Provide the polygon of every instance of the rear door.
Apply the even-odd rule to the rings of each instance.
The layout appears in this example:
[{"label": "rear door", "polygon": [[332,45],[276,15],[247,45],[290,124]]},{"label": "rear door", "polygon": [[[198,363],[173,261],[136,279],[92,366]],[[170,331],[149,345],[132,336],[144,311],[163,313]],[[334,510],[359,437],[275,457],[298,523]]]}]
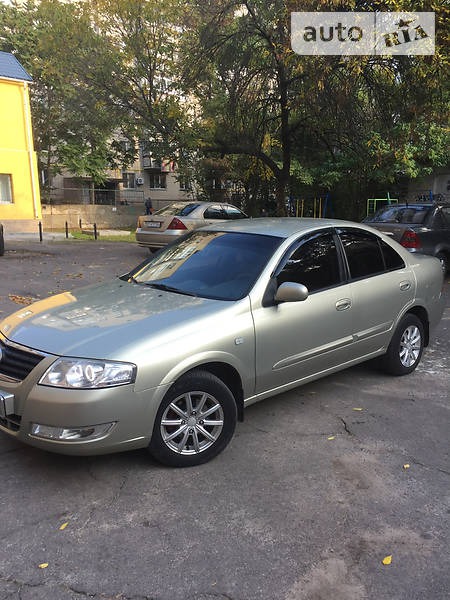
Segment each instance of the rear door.
[{"label": "rear door", "polygon": [[337,231],[345,254],[351,291],[354,342],[353,351],[355,357],[369,355],[388,344],[392,335],[392,329],[398,317],[414,299],[416,286],[415,278],[411,269],[407,267],[401,256],[388,244],[374,234],[351,228],[344,228]]}]

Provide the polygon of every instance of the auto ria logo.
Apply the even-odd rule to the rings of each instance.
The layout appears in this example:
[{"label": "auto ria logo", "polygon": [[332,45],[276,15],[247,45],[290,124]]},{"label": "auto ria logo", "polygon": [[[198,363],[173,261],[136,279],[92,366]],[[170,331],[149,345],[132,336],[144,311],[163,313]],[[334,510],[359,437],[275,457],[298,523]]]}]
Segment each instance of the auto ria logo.
[{"label": "auto ria logo", "polygon": [[291,17],[291,46],[295,53],[305,55],[428,55],[435,53],[435,12],[427,12],[408,13],[402,12],[292,12]]}]

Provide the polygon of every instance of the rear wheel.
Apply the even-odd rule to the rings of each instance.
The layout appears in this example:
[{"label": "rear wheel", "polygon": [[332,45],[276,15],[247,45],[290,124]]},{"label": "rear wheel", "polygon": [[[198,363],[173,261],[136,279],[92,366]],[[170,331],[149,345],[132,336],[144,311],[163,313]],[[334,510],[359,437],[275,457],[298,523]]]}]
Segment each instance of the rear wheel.
[{"label": "rear wheel", "polygon": [[229,389],[220,379],[208,372],[199,370],[191,372],[178,380],[170,389],[160,405],[155,422],[149,449],[154,458],[165,465],[179,467],[195,466],[207,462],[221,452],[232,438],[237,420],[237,412],[235,400]]},{"label": "rear wheel", "polygon": [[387,372],[394,375],[404,375],[412,372],[416,368],[420,361],[422,355],[424,344],[424,328],[420,319],[412,314],[408,314],[400,321],[389,345],[388,349],[381,362],[383,369]]}]

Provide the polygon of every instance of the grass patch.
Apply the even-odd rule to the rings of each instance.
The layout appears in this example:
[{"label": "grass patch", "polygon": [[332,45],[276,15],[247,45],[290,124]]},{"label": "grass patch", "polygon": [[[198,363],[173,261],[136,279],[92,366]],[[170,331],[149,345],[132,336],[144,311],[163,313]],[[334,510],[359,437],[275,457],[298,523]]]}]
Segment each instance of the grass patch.
[{"label": "grass patch", "polygon": [[[124,234],[110,235],[105,234],[100,230],[98,233],[98,237],[97,241],[129,242],[134,243],[136,242],[135,234],[134,230],[128,234]],[[75,232],[70,232],[70,236],[74,239],[80,240],[95,241],[93,233],[92,234],[74,231]]]}]

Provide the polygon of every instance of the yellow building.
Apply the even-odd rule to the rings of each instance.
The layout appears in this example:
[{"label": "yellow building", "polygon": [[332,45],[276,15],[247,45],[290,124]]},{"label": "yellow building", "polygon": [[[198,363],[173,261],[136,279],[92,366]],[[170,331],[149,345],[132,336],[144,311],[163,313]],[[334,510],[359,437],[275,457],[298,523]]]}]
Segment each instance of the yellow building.
[{"label": "yellow building", "polygon": [[30,76],[12,54],[0,51],[0,220],[6,231],[34,231],[41,216],[38,174],[36,156],[34,151],[29,98],[29,84],[32,80]]}]

